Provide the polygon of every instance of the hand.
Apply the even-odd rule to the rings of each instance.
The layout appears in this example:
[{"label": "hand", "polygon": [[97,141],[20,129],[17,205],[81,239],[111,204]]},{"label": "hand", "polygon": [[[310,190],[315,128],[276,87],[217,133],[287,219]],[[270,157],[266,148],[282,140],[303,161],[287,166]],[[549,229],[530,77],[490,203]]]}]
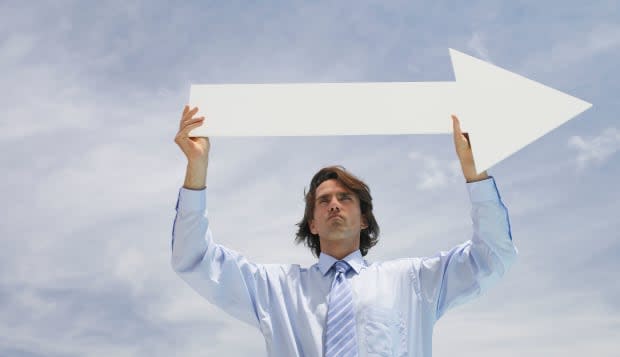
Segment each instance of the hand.
[{"label": "hand", "polygon": [[460,127],[460,123],[458,119],[455,115],[452,115],[453,127],[453,134],[456,153],[457,153],[466,182],[473,182],[482,180],[488,178],[487,171],[483,171],[480,175],[476,174],[476,169],[468,133],[463,133]]},{"label": "hand", "polygon": [[207,164],[210,147],[210,142],[208,137],[189,137],[189,132],[193,129],[202,125],[204,121],[204,117],[192,117],[198,112],[198,106],[190,110],[188,104],[184,108],[181,118],[179,131],[175,137],[174,141],[181,149],[190,163]]}]

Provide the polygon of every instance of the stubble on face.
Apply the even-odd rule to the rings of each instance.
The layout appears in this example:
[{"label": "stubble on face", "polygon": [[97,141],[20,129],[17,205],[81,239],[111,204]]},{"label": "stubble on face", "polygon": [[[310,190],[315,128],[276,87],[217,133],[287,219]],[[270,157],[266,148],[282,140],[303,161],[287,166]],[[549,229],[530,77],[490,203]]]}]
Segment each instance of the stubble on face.
[{"label": "stubble on face", "polygon": [[355,194],[344,187],[341,183],[334,179],[330,179],[322,183],[316,190],[316,195],[314,213],[314,217],[310,227],[313,234],[318,234],[321,240],[333,241],[350,239],[359,242],[360,231],[363,227],[361,223],[362,219],[359,201]]}]

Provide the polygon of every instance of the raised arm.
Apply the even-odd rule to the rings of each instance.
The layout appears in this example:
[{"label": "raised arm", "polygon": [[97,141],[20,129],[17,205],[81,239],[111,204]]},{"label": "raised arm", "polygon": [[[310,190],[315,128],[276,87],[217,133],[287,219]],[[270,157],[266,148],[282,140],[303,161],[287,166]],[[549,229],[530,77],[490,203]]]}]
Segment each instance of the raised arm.
[{"label": "raised arm", "polygon": [[180,188],[172,234],[172,249],[171,264],[176,273],[196,291],[212,303],[238,319],[260,328],[259,319],[267,314],[268,306],[268,281],[264,267],[250,262],[241,255],[214,242],[207,217],[207,200],[206,177],[210,144],[208,138],[191,138],[187,135],[192,129],[201,125],[205,118],[192,118],[199,108],[190,109],[186,106],[182,115],[179,131],[174,140],[186,155],[188,162],[184,186]]},{"label": "raised arm", "polygon": [[455,149],[461,164],[472,206],[471,215],[473,226],[473,234],[471,239],[446,252],[441,252],[433,257],[422,259],[417,269],[423,301],[425,301],[434,320],[439,319],[446,310],[462,303],[478,295],[504,274],[516,259],[517,250],[512,241],[508,211],[501,199],[494,178],[485,171],[477,175],[468,135],[462,132],[458,118],[452,115],[453,133]]},{"label": "raised arm", "polygon": [[467,184],[472,207],[471,212],[473,227],[473,234],[471,239],[455,247],[449,251],[441,252],[432,257],[422,259],[417,269],[422,297],[433,319],[437,320],[449,309],[465,302],[477,296],[503,276],[516,259],[517,250],[512,241],[508,211],[502,202],[493,177]]}]

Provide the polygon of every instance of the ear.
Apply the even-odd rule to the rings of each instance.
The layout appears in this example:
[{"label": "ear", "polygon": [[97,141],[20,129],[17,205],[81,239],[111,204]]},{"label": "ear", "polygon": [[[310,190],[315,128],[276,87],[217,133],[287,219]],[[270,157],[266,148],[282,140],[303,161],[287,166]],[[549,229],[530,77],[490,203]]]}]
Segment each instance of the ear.
[{"label": "ear", "polygon": [[317,235],[318,233],[318,232],[315,225],[314,220],[315,219],[313,219],[309,221],[308,226],[312,234]]},{"label": "ear", "polygon": [[362,215],[361,218],[361,228],[362,230],[368,228],[368,223],[367,219],[365,215]]}]

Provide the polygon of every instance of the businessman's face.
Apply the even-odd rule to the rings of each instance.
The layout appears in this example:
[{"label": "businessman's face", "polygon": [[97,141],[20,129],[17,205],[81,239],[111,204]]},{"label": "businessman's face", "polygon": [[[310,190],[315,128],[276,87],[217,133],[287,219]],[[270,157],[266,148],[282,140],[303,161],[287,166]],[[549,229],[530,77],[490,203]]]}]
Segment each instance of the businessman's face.
[{"label": "businessman's face", "polygon": [[310,229],[313,234],[318,234],[321,240],[327,240],[331,241],[340,240],[354,240],[359,246],[360,234],[360,230],[367,227],[365,219],[361,214],[360,203],[356,195],[335,179],[329,179],[320,184],[316,190],[314,206],[313,218],[310,224]]}]

